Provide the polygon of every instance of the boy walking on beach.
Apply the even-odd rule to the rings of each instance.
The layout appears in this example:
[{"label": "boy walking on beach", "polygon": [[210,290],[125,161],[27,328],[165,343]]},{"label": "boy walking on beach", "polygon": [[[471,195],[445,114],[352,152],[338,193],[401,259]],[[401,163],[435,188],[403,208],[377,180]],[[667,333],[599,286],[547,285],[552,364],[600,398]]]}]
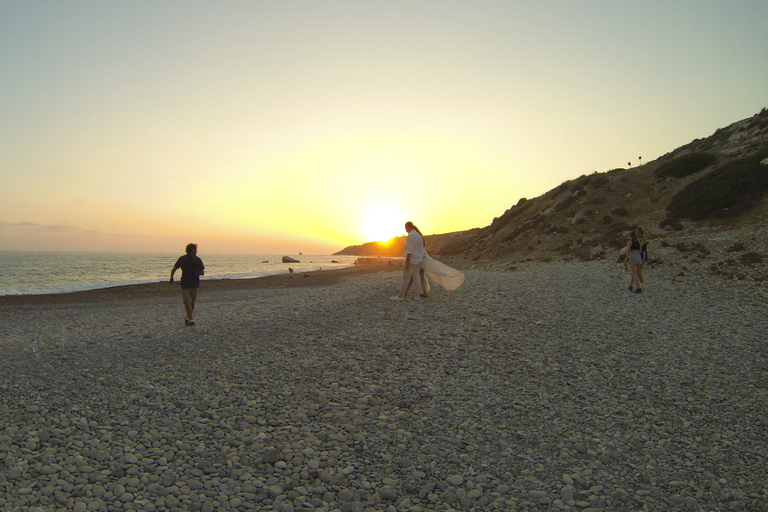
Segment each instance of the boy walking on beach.
[{"label": "boy walking on beach", "polygon": [[186,254],[180,257],[175,264],[171,271],[170,278],[170,283],[174,283],[174,275],[177,269],[182,268],[182,273],[181,282],[182,296],[186,312],[185,325],[194,326],[195,324],[193,316],[200,283],[199,276],[204,275],[204,265],[201,259],[197,255],[197,245],[191,243],[186,246]]}]

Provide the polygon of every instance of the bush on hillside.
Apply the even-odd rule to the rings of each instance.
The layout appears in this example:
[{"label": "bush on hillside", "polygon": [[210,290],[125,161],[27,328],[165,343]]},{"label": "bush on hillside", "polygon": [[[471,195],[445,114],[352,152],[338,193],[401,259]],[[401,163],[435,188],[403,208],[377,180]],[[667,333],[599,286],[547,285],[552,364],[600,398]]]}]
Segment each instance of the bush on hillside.
[{"label": "bush on hillside", "polygon": [[768,149],[764,149],[753,156],[731,162],[686,186],[672,197],[669,209],[675,217],[699,220],[715,213],[725,216],[739,214],[747,210],[768,191],[768,166],[761,165],[760,161],[768,157]]},{"label": "bush on hillside", "polygon": [[610,179],[607,176],[603,175],[598,175],[600,176],[595,176],[595,178],[591,180],[590,184],[594,189],[602,188],[609,183],[610,183]]},{"label": "bush on hillside", "polygon": [[533,204],[524,198],[521,198],[519,202],[500,217],[494,219],[491,226],[493,235],[505,227],[515,218],[529,208]]},{"label": "bush on hillside", "polygon": [[754,116],[749,125],[749,128],[759,127],[760,129],[764,129],[768,124],[768,109],[764,108],[758,113]]},{"label": "bush on hillside", "polygon": [[721,128],[716,130],[713,135],[705,139],[703,143],[698,146],[701,151],[706,151],[712,148],[717,145],[721,145],[726,144],[729,138],[732,134],[732,131],[727,128]]},{"label": "bush on hillside", "polygon": [[658,226],[662,229],[668,229],[676,231],[683,231],[683,226],[679,221],[673,217],[668,217],[659,222]]},{"label": "bush on hillside", "polygon": [[612,210],[611,213],[618,216],[628,216],[629,212],[625,207],[621,206]]},{"label": "bush on hillside", "polygon": [[665,178],[669,177],[676,178],[680,178],[702,171],[717,160],[717,156],[710,153],[698,152],[681,156],[663,164],[656,170],[656,176],[660,178]]},{"label": "bush on hillside", "polygon": [[560,212],[564,210],[574,203],[578,199],[574,196],[572,195],[570,196],[569,196],[565,199],[557,204],[554,208],[555,212]]},{"label": "bush on hillside", "polygon": [[630,230],[634,229],[634,226],[625,221],[617,221],[609,226],[609,232],[613,234],[620,233],[629,233]]}]

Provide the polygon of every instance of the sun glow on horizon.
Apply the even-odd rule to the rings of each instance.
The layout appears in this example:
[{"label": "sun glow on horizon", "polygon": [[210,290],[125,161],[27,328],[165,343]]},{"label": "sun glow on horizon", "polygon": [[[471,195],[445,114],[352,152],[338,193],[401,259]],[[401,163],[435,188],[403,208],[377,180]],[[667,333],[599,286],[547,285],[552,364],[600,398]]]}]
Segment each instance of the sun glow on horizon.
[{"label": "sun glow on horizon", "polygon": [[[5,2],[0,5],[0,95],[4,122],[0,126],[0,250],[54,250],[176,252],[194,240],[204,253],[332,253],[351,246],[405,236],[404,222],[413,221],[426,236],[483,228],[524,197],[533,198],[577,176],[616,168],[642,154],[644,163],[763,108],[768,72],[765,54],[746,67],[742,57],[768,45],[768,2],[703,2],[694,9],[677,2],[604,3],[538,2],[453,2],[438,9],[428,2],[304,2],[301,6],[281,1],[208,3],[157,1],[139,10],[127,2],[103,2],[93,9],[64,2]],[[638,73],[641,63],[652,63],[656,73]],[[655,26],[654,31],[625,29],[627,19],[636,27]]]},{"label": "sun glow on horizon", "polygon": [[362,220],[363,222],[361,228],[367,242],[385,242],[404,233],[404,221],[401,215],[392,208],[387,206],[375,206]]}]

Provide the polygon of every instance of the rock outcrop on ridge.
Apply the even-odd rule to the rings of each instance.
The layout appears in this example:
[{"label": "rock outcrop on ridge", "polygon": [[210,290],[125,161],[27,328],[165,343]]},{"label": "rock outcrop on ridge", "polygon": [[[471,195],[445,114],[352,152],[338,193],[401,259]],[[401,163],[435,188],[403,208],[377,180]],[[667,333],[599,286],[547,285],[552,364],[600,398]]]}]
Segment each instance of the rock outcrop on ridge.
[{"label": "rock outcrop on ridge", "polygon": [[[628,230],[641,225],[650,239],[670,238],[705,231],[717,232],[744,228],[764,230],[766,203],[765,191],[768,187],[768,166],[758,164],[768,158],[768,111],[764,108],[760,113],[716,131],[712,136],[694,141],[644,165],[581,176],[566,182],[536,198],[520,200],[486,227],[446,234],[426,236],[430,253],[444,260],[475,262],[517,262],[535,259],[614,259],[626,244]],[[730,207],[716,209],[701,218],[691,219],[676,213],[672,203],[695,199],[707,177],[711,183],[705,186],[719,190],[733,186],[738,197],[746,200]],[[337,254],[369,256],[390,256],[402,254],[403,236],[384,243],[371,243],[347,248]],[[748,178],[724,176],[727,186],[718,185],[713,178],[757,157],[758,168],[752,167]],[[684,162],[702,157],[704,166],[694,172],[676,177],[667,173],[670,167],[681,167],[687,172],[697,167],[685,168]]]}]

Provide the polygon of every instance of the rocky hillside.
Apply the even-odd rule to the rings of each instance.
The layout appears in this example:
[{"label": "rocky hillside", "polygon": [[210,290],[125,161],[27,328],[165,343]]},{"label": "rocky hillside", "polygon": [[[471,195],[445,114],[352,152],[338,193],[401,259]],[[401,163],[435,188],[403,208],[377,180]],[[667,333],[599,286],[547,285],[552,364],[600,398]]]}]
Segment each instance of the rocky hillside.
[{"label": "rocky hillside", "polygon": [[[704,231],[708,232],[745,228],[765,230],[766,196],[768,184],[768,112],[764,108],[760,113],[718,130],[710,137],[698,139],[655,160],[640,166],[581,176],[566,182],[539,197],[520,200],[486,227],[453,233],[427,236],[429,254],[454,262],[513,262],[537,259],[615,259],[626,244],[628,232],[634,226],[642,226],[650,239],[665,240]],[[385,244],[373,243],[349,247],[339,253],[366,256],[400,256],[402,252],[404,237],[399,237]]]}]

